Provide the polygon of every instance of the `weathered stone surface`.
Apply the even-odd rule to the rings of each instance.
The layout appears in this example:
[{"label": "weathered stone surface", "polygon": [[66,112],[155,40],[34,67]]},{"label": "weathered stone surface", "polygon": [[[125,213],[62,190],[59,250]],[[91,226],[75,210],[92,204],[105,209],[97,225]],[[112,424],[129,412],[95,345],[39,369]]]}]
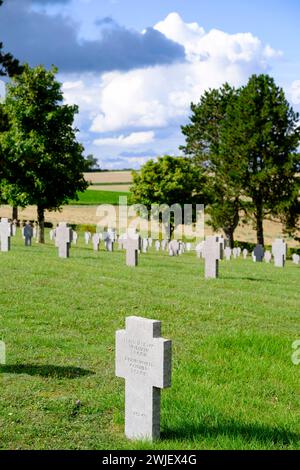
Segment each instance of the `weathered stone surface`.
[{"label": "weathered stone surface", "polygon": [[171,341],[161,338],[161,322],[140,317],[126,317],[126,329],[116,331],[116,376],[125,378],[125,434],[130,439],[152,440],[160,437],[160,389],[171,386]]}]

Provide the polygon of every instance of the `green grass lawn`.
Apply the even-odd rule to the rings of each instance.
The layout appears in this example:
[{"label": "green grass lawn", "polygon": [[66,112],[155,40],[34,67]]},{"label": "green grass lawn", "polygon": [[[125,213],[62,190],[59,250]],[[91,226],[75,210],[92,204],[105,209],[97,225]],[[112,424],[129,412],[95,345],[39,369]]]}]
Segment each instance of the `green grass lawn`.
[{"label": "green grass lawn", "polygon": [[[53,245],[24,247],[19,234],[18,239],[13,239],[11,253],[0,253],[1,284],[0,325],[0,339],[6,342],[7,364],[0,367],[0,449],[300,449],[300,405],[299,390],[300,366],[293,365],[291,358],[293,340],[300,339],[299,302],[300,267],[288,262],[285,269],[240,259],[221,263],[219,280],[203,280],[204,264],[192,252],[176,258],[154,252],[140,256],[140,264],[137,269],[125,267],[125,252],[93,252],[91,247],[85,247],[81,239],[78,247],[72,247],[70,260],[59,259]],[[173,339],[173,365],[172,388],[162,391],[161,440],[152,444],[127,441],[124,437],[124,381],[114,376],[114,338],[116,329],[124,328],[125,316],[136,315],[162,320],[163,337]]]},{"label": "green grass lawn", "polygon": [[97,205],[104,204],[119,205],[119,197],[130,196],[130,193],[125,192],[111,191],[91,190],[89,189],[82,193],[79,193],[78,196],[79,197],[78,201],[74,200],[69,202],[70,205]]}]

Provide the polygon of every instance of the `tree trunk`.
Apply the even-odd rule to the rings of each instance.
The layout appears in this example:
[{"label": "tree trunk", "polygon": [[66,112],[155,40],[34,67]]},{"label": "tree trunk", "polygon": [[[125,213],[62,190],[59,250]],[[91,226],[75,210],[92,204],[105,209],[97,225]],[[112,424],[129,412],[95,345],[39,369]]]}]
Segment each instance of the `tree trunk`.
[{"label": "tree trunk", "polygon": [[262,205],[261,203],[257,203],[256,206],[256,227],[257,239],[257,243],[263,246],[264,246],[264,241],[263,222],[263,210]]},{"label": "tree trunk", "polygon": [[45,223],[44,214],[44,208],[40,206],[37,207],[38,223],[38,242],[41,243],[45,243],[44,230],[44,221]]},{"label": "tree trunk", "polygon": [[224,231],[230,248],[233,249],[234,247],[234,230],[231,228],[225,228]]},{"label": "tree trunk", "polygon": [[18,208],[17,206],[13,206],[12,211],[12,220],[18,220]]}]

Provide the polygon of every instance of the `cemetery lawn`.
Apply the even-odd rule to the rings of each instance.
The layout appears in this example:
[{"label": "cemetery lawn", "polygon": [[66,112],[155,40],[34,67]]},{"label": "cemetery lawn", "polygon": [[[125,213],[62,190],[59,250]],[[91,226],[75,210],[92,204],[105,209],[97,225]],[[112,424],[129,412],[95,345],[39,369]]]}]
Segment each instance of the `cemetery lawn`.
[{"label": "cemetery lawn", "polygon": [[119,205],[119,197],[123,197],[125,196],[130,197],[130,193],[126,192],[99,190],[88,189],[83,192],[78,194],[78,200],[70,201],[69,205],[99,205],[104,204]]},{"label": "cemetery lawn", "polygon": [[[6,365],[0,366],[0,449],[300,449],[300,367],[291,362],[292,342],[300,338],[299,299],[300,268],[289,261],[284,269],[243,260],[221,261],[219,280],[203,280],[204,264],[191,252],[175,259],[153,251],[140,257],[140,263],[137,269],[125,267],[125,252],[93,252],[91,246],[85,247],[81,236],[79,246],[71,248],[71,259],[59,259],[54,245],[24,247],[19,233],[12,241],[12,252],[0,254],[1,284],[0,325],[0,339],[6,343],[7,356]],[[115,330],[124,328],[126,315],[135,315],[162,320],[162,335],[173,340],[173,364],[172,387],[162,391],[161,440],[153,444],[127,441],[124,437],[124,381],[114,376],[114,344]]]}]

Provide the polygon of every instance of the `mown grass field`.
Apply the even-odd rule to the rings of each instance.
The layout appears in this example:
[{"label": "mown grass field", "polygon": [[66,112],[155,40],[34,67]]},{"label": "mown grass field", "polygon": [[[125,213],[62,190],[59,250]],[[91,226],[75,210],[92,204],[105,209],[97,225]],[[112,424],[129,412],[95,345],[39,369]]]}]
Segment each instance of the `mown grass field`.
[{"label": "mown grass field", "polygon": [[[204,263],[191,252],[178,258],[169,258],[166,253],[151,252],[140,257],[140,265],[135,269],[125,267],[125,252],[93,252],[91,246],[84,247],[81,235],[78,247],[72,247],[69,260],[59,259],[53,245],[25,247],[19,234],[12,242],[12,252],[0,254],[1,283],[0,324],[0,340],[6,341],[7,363],[0,368],[1,393],[0,400],[0,449],[300,449],[300,407],[299,388],[300,366],[293,365],[291,358],[293,340],[300,339],[299,292],[300,267],[288,262],[285,269],[241,259],[221,263],[219,280],[203,280]],[[116,329],[123,328],[126,315],[138,315],[161,320],[163,325],[163,336],[173,340],[173,387],[162,392],[161,441],[152,444],[127,441],[124,437],[124,381],[114,376],[114,338]]]},{"label": "mown grass field", "polygon": [[126,192],[117,191],[95,190],[89,189],[84,192],[78,194],[78,200],[70,201],[70,205],[97,205],[104,204],[119,205],[119,198],[125,196],[130,197],[130,193]]}]

